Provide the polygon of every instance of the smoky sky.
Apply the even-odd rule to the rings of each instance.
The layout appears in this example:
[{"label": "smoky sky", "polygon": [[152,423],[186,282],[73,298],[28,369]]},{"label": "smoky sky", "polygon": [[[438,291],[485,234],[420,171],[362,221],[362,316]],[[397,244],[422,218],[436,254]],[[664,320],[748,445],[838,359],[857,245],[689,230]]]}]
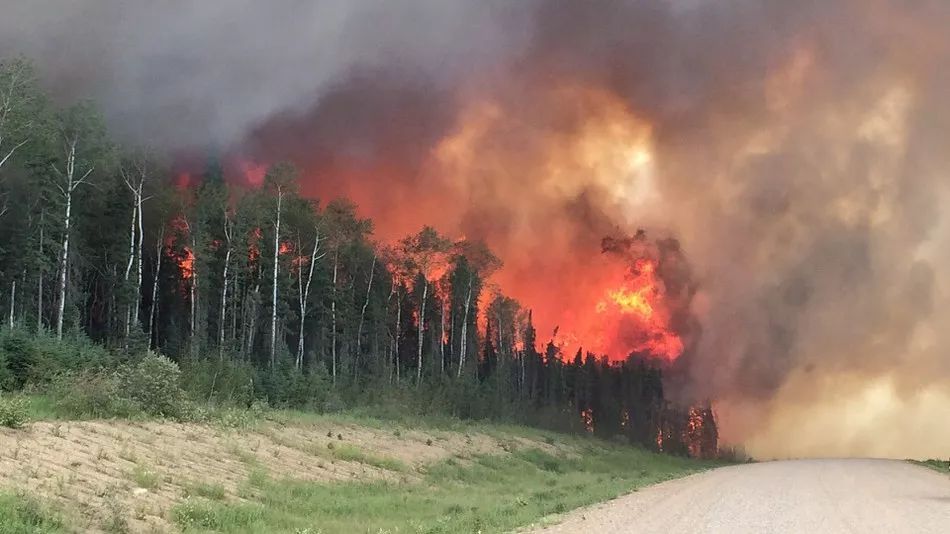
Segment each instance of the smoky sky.
[{"label": "smoky sky", "polygon": [[[589,286],[581,268],[597,256],[603,235],[648,227],[651,234],[679,239],[698,287],[693,303],[703,336],[683,358],[682,397],[722,401],[726,437],[755,441],[776,454],[793,454],[766,438],[781,436],[776,420],[792,426],[874,383],[893,389],[890,404],[924,410],[923,391],[949,399],[948,320],[948,227],[940,209],[947,199],[950,138],[950,4],[942,0],[689,1],[447,0],[280,2],[151,2],[34,0],[7,5],[0,20],[0,54],[22,53],[36,60],[44,81],[58,99],[93,98],[120,139],[173,151],[216,147],[266,162],[289,158],[303,167],[311,194],[350,194],[373,214],[384,234],[399,234],[426,220],[490,241],[506,262],[507,276],[540,279],[545,295],[559,275],[581,290]],[[568,161],[569,176],[553,186],[533,164],[587,130],[591,107],[575,98],[549,97],[554,87],[593,87],[650,128],[655,201],[638,204],[614,184],[585,175],[585,162]],[[886,449],[862,449],[869,428],[842,425],[797,435],[807,453],[900,455],[912,441],[950,447],[950,435],[931,440],[923,427],[904,428],[905,439]],[[467,111],[487,102],[494,114],[475,145],[483,156],[455,175],[431,162],[441,140],[459,130]],[[567,308],[576,294],[569,286],[554,304]]]}]

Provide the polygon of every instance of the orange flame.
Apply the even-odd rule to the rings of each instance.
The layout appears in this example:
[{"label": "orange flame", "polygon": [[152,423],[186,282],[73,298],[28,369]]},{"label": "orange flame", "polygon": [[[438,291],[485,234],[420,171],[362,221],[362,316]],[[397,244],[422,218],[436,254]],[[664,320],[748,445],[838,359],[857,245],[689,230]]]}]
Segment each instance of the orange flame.
[{"label": "orange flame", "polygon": [[638,259],[628,274],[627,279],[619,288],[607,290],[607,296],[596,305],[596,311],[604,316],[608,323],[614,323],[618,329],[624,330],[619,337],[621,346],[614,347],[627,353],[634,352],[641,353],[645,352],[672,362],[681,355],[684,349],[683,343],[678,334],[672,330],[668,315],[665,311],[663,299],[664,293],[662,281],[657,277],[657,263],[650,259]]},{"label": "orange flame", "polygon": [[178,264],[181,274],[183,280],[188,280],[192,278],[194,274],[194,254],[190,247],[186,246],[182,248],[184,253],[178,261]]}]

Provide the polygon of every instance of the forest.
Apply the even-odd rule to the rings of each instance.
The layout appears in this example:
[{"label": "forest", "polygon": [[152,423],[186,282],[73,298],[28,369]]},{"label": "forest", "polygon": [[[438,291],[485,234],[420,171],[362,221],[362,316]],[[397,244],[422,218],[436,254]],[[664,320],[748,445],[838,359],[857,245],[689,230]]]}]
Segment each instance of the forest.
[{"label": "forest", "polygon": [[[181,386],[192,402],[249,406],[254,403],[326,412],[359,406],[414,414],[519,422],[554,430],[622,439],[654,450],[705,457],[716,456],[718,438],[712,409],[707,406],[675,406],[664,394],[663,367],[646,354],[634,354],[620,362],[580,350],[569,354],[534,328],[530,302],[517,302],[491,285],[491,276],[503,263],[483,242],[453,239],[428,226],[391,244],[374,238],[374,221],[361,217],[359,207],[344,198],[317,201],[299,193],[299,172],[290,162],[270,166],[260,184],[248,185],[225,179],[225,163],[210,149],[202,170],[180,180],[171,154],[113,140],[94,103],[60,104],[42,89],[30,60],[19,58],[0,63],[0,304],[5,313],[0,339],[0,384],[5,390],[73,388],[76,396],[99,383],[95,377],[163,355],[179,369]],[[161,416],[187,417],[187,411],[169,407]]]}]

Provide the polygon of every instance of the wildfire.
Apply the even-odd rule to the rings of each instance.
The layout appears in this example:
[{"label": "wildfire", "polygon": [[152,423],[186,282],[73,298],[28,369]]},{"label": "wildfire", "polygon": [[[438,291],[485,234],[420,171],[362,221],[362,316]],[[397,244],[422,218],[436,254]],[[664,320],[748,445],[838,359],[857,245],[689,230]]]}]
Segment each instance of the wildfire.
[{"label": "wildfire", "polygon": [[185,246],[183,249],[183,253],[178,260],[178,264],[181,274],[183,280],[190,280],[194,274],[194,254],[190,247]]},{"label": "wildfire", "polygon": [[616,347],[624,356],[628,353],[644,353],[670,361],[674,360],[682,354],[684,347],[680,336],[672,330],[669,319],[669,314],[665,312],[665,298],[664,284],[657,274],[657,262],[651,259],[641,258],[635,261],[622,285],[618,288],[606,290],[606,295],[596,306],[597,313],[603,317],[607,325],[618,331]]}]

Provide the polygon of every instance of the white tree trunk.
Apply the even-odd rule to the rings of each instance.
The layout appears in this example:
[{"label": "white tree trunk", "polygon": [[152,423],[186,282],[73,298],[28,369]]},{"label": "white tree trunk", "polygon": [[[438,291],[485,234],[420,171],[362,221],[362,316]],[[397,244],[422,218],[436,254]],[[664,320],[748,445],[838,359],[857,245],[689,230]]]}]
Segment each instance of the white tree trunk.
[{"label": "white tree trunk", "polygon": [[16,280],[14,279],[11,284],[10,304],[9,319],[9,328],[13,329],[15,322],[15,313],[16,291]]},{"label": "white tree trunk", "polygon": [[45,211],[41,212],[40,229],[39,248],[38,255],[41,259],[40,267],[38,271],[37,304],[37,334],[42,333],[43,329],[43,256],[44,234],[44,227]]},{"label": "white tree trunk", "polygon": [[65,305],[67,289],[68,264],[71,221],[72,194],[75,189],[74,181],[76,141],[72,140],[67,150],[67,161],[65,175],[65,187],[60,189],[65,198],[65,208],[63,240],[61,255],[59,265],[59,290],[56,319],[56,325],[57,339],[62,340]]},{"label": "white tree trunk", "polygon": [[370,299],[377,257],[374,253],[365,300],[361,310],[360,319],[358,325],[356,343],[357,341],[357,358],[359,358],[362,354],[361,336],[366,312]]},{"label": "white tree trunk", "polygon": [[306,283],[303,283],[302,272],[298,266],[298,281],[299,311],[300,315],[299,320],[299,326],[297,350],[295,366],[298,370],[302,369],[305,350],[304,342],[305,332],[305,326],[308,298],[316,261],[324,256],[318,255],[320,243],[320,239],[319,230],[317,230],[314,247],[311,253]]},{"label": "white tree trunk", "polygon": [[440,374],[444,375],[445,371],[445,350],[444,352],[445,344],[445,337],[446,319],[445,315],[446,307],[444,300],[440,303],[440,330],[439,343],[440,365]]},{"label": "white tree trunk", "polygon": [[191,349],[193,352],[196,348],[194,344],[197,327],[198,285],[198,272],[196,266],[196,238],[192,233],[191,240],[191,278],[189,286],[190,308],[190,319],[189,323],[190,327],[189,333]]},{"label": "white tree trunk", "polygon": [[218,324],[219,328],[218,337],[219,359],[223,360],[224,356],[224,343],[229,279],[229,266],[232,254],[231,245],[231,237],[227,215],[225,215],[226,254],[223,267],[222,276],[222,292],[219,313]]},{"label": "white tree trunk", "polygon": [[397,306],[396,329],[394,337],[395,346],[394,355],[394,363],[396,375],[396,383],[398,384],[400,380],[400,368],[399,347],[399,343],[401,323],[401,300],[397,291],[397,297],[396,302]]},{"label": "white tree trunk", "polygon": [[[129,245],[128,260],[125,271],[124,276],[125,283],[127,284],[129,279],[132,267],[134,263],[135,258],[136,226],[138,205],[136,201],[133,205],[132,217],[130,229]],[[125,336],[127,341],[130,334],[131,326],[131,304],[127,304],[126,308],[125,327]]]},{"label": "white tree trunk", "polygon": [[277,285],[279,268],[280,225],[281,207],[283,194],[279,186],[277,189],[277,204],[275,226],[274,252],[273,256],[272,297],[271,330],[270,349],[270,364],[273,369],[275,362],[277,331],[277,306],[278,290]]},{"label": "white tree trunk", "polygon": [[148,335],[150,347],[157,345],[157,339],[154,340],[155,345],[152,345],[157,314],[158,304],[157,300],[160,277],[160,269],[162,261],[162,248],[164,237],[164,227],[162,227],[156,245],[156,263],[151,294],[151,306],[149,314],[149,318]]},{"label": "white tree trunk", "polygon": [[332,373],[332,381],[335,386],[337,379],[337,316],[336,311],[337,291],[338,269],[338,252],[334,256],[334,263],[332,283],[331,318],[331,325],[332,329],[331,336],[331,351]]},{"label": "white tree trunk", "polygon": [[457,372],[457,377],[461,377],[466,359],[467,337],[467,328],[472,292],[473,281],[470,279],[469,287],[464,305],[463,321],[462,323],[460,337],[460,349],[459,364]]},{"label": "white tree trunk", "polygon": [[138,225],[137,248],[136,252],[137,264],[136,282],[134,295],[132,321],[133,325],[138,327],[141,299],[141,292],[143,280],[143,214],[142,205],[143,201],[142,194],[142,188],[140,184],[136,197],[136,210],[138,214]]},{"label": "white tree trunk", "polygon": [[424,282],[422,298],[420,306],[420,316],[418,326],[418,340],[417,363],[417,385],[421,384],[422,367],[423,357],[422,359],[425,318],[428,284],[428,280],[424,278],[423,282]]}]

